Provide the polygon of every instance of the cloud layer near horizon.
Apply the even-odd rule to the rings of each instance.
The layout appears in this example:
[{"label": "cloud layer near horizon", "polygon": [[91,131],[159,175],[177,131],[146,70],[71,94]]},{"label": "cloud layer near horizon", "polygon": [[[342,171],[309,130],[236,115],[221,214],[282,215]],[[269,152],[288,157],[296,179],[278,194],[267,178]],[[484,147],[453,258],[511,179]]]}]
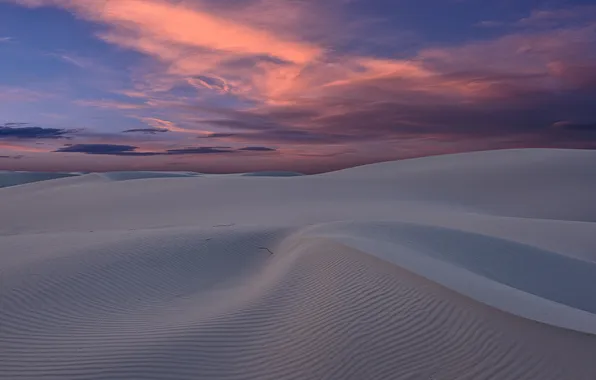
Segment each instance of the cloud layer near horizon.
[{"label": "cloud layer near horizon", "polygon": [[[413,31],[387,27],[384,13],[355,14],[353,2],[334,0],[329,2],[256,0],[193,1],[141,0],[4,0],[40,12],[50,8],[61,9],[92,25],[90,36],[118,49],[140,55],[128,65],[129,79],[105,91],[104,96],[72,99],[70,103],[90,112],[103,112],[121,121],[121,128],[77,125],[41,128],[37,132],[80,129],[72,138],[79,144],[107,144],[137,147],[143,151],[164,152],[190,149],[203,139],[231,146],[235,152],[248,145],[267,148],[251,150],[254,157],[276,148],[278,163],[289,165],[297,159],[314,164],[326,160],[330,166],[387,159],[456,151],[506,147],[541,146],[596,148],[595,115],[596,99],[596,6],[574,5],[550,9],[529,9],[523,18],[471,21],[470,28],[488,30],[482,38],[473,38],[473,33],[453,41],[426,41]],[[24,146],[22,136],[32,135],[33,130],[4,129],[15,151]],[[61,54],[69,63],[88,73],[95,72],[85,60]],[[73,152],[72,148],[54,145],[46,151]],[[367,10],[387,3],[380,0],[369,2]],[[144,156],[133,150],[120,156]],[[400,38],[416,45],[413,50]],[[264,165],[263,157],[254,163]]]}]

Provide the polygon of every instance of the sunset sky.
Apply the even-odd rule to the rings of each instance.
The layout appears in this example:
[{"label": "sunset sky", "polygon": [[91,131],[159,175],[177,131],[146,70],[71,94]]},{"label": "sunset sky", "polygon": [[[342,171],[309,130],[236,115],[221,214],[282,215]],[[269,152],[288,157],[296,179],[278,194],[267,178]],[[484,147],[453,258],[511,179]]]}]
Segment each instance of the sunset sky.
[{"label": "sunset sky", "polygon": [[473,150],[528,147],[596,148],[596,0],[537,0],[0,0],[0,170],[179,170],[205,172],[289,170],[311,173],[385,160]]}]

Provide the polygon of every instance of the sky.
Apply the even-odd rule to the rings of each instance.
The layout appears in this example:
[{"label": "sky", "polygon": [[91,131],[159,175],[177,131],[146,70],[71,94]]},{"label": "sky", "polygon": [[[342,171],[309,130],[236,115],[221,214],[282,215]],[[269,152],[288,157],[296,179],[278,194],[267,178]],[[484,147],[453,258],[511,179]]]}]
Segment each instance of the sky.
[{"label": "sky", "polygon": [[271,170],[285,170],[314,173],[380,161],[477,150],[534,147],[596,149],[596,0],[79,0],[0,0],[0,169],[54,171],[168,170],[219,173]]}]

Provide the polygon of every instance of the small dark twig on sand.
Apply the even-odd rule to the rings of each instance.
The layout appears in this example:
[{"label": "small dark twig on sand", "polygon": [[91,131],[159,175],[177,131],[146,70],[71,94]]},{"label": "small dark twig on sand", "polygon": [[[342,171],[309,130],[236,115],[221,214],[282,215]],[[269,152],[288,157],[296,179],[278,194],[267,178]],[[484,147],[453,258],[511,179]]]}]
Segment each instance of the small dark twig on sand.
[{"label": "small dark twig on sand", "polygon": [[263,250],[267,250],[271,255],[275,255],[274,254],[269,248],[265,247],[259,247],[259,249]]}]

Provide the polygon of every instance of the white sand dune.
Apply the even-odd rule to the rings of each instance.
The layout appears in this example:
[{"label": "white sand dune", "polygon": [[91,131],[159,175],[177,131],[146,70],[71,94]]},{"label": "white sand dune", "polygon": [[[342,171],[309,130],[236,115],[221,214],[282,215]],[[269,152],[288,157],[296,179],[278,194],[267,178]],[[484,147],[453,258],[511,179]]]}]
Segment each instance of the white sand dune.
[{"label": "white sand dune", "polygon": [[528,149],[470,153],[375,164],[314,176],[202,176],[191,173],[146,173],[90,174],[0,188],[0,379],[305,379],[510,380],[517,379],[596,380],[596,211],[596,151]]}]

